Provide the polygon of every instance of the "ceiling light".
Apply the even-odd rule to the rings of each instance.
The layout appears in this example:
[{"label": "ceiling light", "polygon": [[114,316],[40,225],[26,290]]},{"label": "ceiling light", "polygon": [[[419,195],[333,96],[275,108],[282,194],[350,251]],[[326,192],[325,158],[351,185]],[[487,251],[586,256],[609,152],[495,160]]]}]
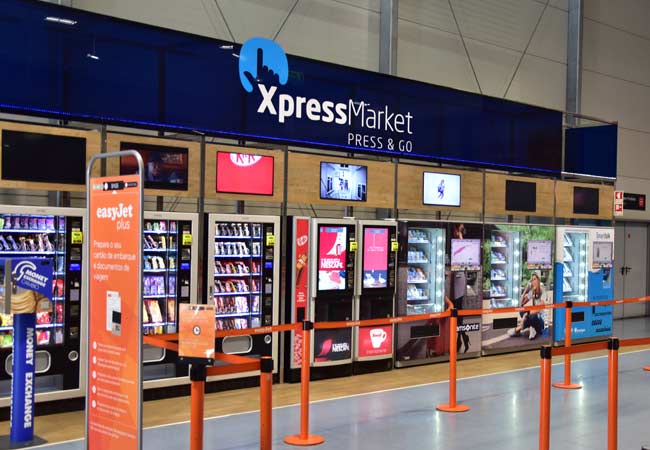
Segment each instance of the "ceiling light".
[{"label": "ceiling light", "polygon": [[46,21],[68,25],[72,26],[78,23],[77,22],[77,21],[71,19],[67,19],[53,16],[47,16],[45,19]]}]

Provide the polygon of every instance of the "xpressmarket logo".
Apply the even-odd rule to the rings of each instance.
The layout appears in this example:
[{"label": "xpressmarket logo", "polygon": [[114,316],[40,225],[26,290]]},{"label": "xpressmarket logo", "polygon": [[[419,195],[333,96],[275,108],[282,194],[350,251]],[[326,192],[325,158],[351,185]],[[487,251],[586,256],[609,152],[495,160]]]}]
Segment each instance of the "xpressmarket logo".
[{"label": "xpressmarket logo", "polygon": [[[279,124],[285,124],[288,119],[308,120],[315,122],[345,126],[348,131],[346,145],[364,148],[404,152],[412,152],[413,116],[409,111],[404,114],[394,112],[386,105],[381,108],[373,108],[368,102],[349,99],[345,102],[318,99],[313,95],[300,96],[278,91],[281,87],[287,85],[289,77],[289,66],[287,57],[282,47],[272,40],[258,37],[250,39],[243,44],[239,56],[239,78],[244,90],[249,93],[259,92],[261,100],[257,109],[257,114],[266,114],[276,117]],[[348,130],[364,130],[364,133],[352,132]]]}]

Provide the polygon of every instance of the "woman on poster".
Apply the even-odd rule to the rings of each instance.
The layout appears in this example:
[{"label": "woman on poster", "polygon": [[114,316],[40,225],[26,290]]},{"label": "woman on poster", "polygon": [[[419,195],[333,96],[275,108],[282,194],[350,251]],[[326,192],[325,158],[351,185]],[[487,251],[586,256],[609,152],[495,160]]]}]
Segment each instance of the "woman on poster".
[{"label": "woman on poster", "polygon": [[[523,320],[520,325],[515,328],[508,330],[508,336],[518,336],[523,332],[528,330],[529,336],[529,340],[535,339],[538,335],[542,334],[545,327],[544,311],[538,312],[528,312],[524,313]],[[544,288],[539,276],[536,272],[532,272],[530,280],[520,298],[520,306],[525,306],[529,304],[535,306],[549,303],[547,292]]]}]

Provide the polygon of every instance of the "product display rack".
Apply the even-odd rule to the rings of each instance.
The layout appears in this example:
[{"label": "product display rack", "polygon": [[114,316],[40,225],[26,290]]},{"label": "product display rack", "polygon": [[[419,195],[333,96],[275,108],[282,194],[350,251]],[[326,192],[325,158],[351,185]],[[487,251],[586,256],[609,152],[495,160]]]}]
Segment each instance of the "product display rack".
[{"label": "product display rack", "polygon": [[440,312],[444,310],[444,248],[445,244],[444,229],[438,228],[418,228],[408,228],[408,272],[406,296],[406,313],[410,315]]},{"label": "product display rack", "polygon": [[492,232],[489,244],[490,248],[490,289],[491,307],[496,308],[519,306],[519,286],[521,275],[522,266],[521,262],[522,258],[521,242],[519,232],[511,232],[498,230]]},{"label": "product display rack", "polygon": [[582,302],[586,301],[587,285],[587,247],[588,237],[586,233],[578,232],[570,232],[566,231],[563,236],[563,264],[562,281],[563,299],[576,302]]}]

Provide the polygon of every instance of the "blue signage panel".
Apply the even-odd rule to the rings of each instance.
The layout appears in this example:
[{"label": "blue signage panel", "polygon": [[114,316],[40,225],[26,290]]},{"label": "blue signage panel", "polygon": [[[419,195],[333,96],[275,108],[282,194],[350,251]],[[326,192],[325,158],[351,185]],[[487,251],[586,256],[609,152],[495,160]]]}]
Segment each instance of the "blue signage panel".
[{"label": "blue signage panel", "polygon": [[209,134],[368,153],[558,174],[562,165],[562,114],[556,111],[285,54],[282,48],[273,41],[256,37],[241,45],[147,26],[41,2],[6,0],[0,13],[0,55],[4,65],[0,77],[0,109],[162,129],[196,131]]},{"label": "blue signage panel", "polygon": [[565,172],[615,178],[617,174],[617,153],[618,125],[606,125],[567,129],[565,136]]}]

